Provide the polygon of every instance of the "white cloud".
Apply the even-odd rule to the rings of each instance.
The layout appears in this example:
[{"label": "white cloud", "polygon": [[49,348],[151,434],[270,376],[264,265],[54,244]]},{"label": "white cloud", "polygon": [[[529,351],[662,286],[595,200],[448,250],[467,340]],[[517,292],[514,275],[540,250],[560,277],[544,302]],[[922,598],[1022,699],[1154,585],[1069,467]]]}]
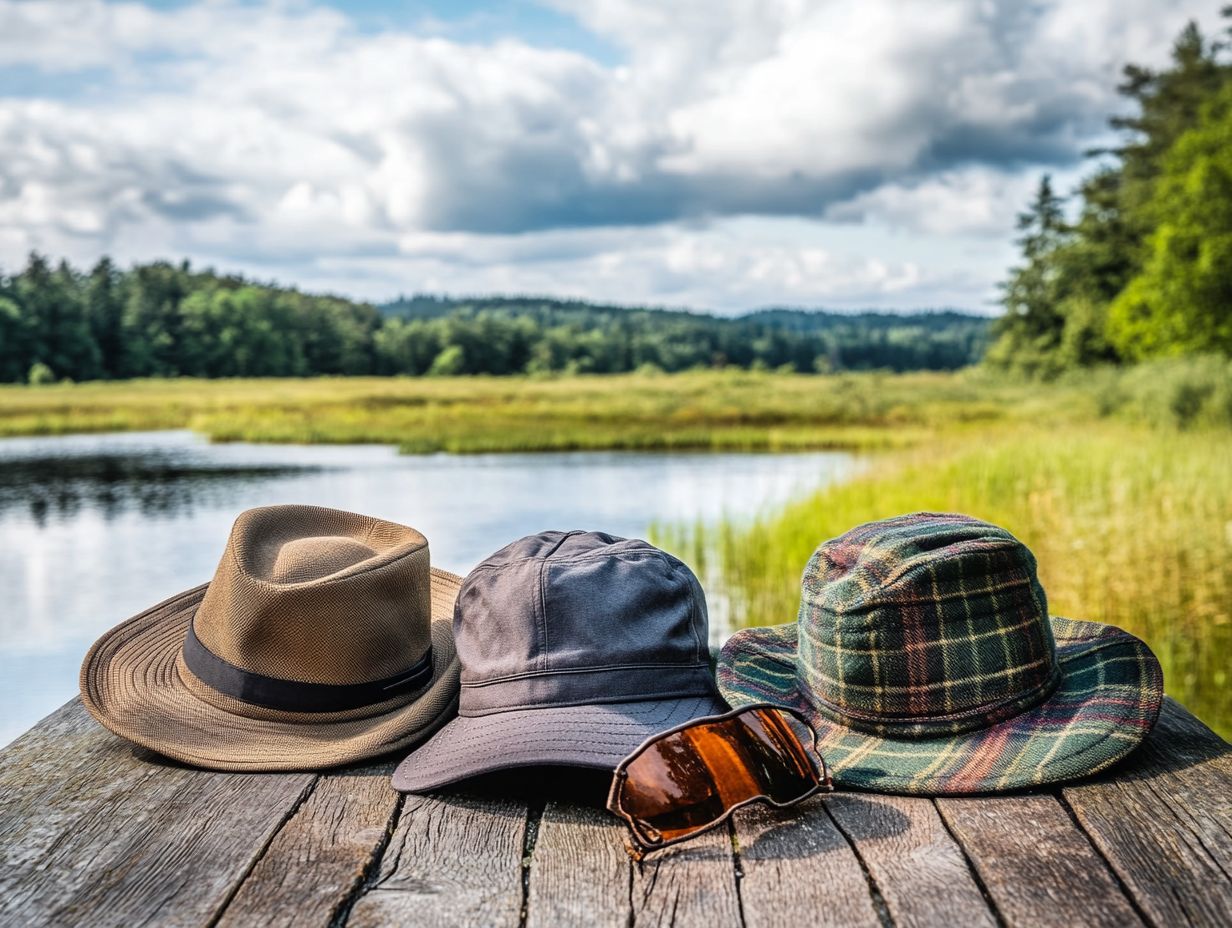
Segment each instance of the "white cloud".
[{"label": "white cloud", "polygon": [[[945,295],[979,302],[1004,255],[971,244],[1000,230],[1004,238],[1040,170],[1050,166],[1072,174],[1080,151],[1099,135],[1115,100],[1116,71],[1125,60],[1160,61],[1186,17],[1213,12],[1199,0],[1045,0],[1027,5],[1011,0],[677,0],[552,0],[627,54],[626,62],[608,68],[575,52],[540,48],[514,38],[478,45],[408,31],[360,32],[343,13],[302,0],[253,5],[232,0],[205,0],[166,10],[99,0],[0,1],[0,68],[40,71],[55,92],[0,96],[0,265],[13,265],[31,247],[84,262],[107,250],[124,258],[195,256],[226,266],[270,269],[297,282],[336,281],[339,289],[371,293],[372,286],[533,289],[665,301],[724,307],[785,301],[923,303]],[[738,218],[780,217],[780,232],[804,216],[822,229],[857,222],[874,231],[859,253],[839,246],[850,225],[823,247]],[[950,251],[938,255],[926,236],[947,237]]]},{"label": "white cloud", "polygon": [[[890,181],[832,206],[824,214],[826,219],[838,222],[873,222],[889,228],[949,237],[980,236],[1005,236],[1017,212],[1023,208],[1038,188],[1039,178],[1035,172],[1007,171],[977,165],[946,170],[905,181]],[[1080,182],[1082,171],[1071,168],[1052,172],[1053,187],[1061,196],[1068,196]]]}]

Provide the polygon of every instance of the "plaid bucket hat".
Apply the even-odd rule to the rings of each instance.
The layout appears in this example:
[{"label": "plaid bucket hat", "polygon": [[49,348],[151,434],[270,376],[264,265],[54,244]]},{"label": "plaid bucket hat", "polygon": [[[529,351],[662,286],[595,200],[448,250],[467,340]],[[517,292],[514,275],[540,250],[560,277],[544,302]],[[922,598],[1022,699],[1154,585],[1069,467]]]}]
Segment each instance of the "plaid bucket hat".
[{"label": "plaid bucket hat", "polygon": [[862,525],[818,547],[805,569],[797,623],[738,631],[723,647],[718,664],[719,689],[733,706],[767,701],[799,709],[812,723],[836,783],[878,791],[932,795],[996,792],[1077,778],[1103,769],[1129,753],[1149,732],[1159,713],[1164,686],[1159,662],[1142,641],[1112,625],[1050,617],[1031,551],[1006,530],[960,514],[918,513]]}]

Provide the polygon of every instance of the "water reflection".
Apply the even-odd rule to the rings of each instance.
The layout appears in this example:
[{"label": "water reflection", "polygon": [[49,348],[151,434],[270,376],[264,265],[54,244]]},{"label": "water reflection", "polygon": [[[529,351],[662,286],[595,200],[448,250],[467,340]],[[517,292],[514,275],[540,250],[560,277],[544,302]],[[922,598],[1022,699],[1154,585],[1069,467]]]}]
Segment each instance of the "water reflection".
[{"label": "water reflection", "polygon": [[255,465],[215,466],[156,450],[148,452],[0,458],[0,520],[11,510],[25,510],[36,527],[45,527],[51,519],[71,519],[85,510],[95,511],[107,521],[131,509],[146,515],[164,515],[184,511],[197,502],[225,499],[227,483],[238,480],[253,482],[321,469],[290,465]]},{"label": "water reflection", "polygon": [[[211,576],[236,513],[252,506],[291,502],[319,504],[377,515],[416,527],[429,538],[433,563],[461,574],[508,540],[548,528],[600,529],[627,536],[644,536],[651,522],[749,516],[851,472],[859,464],[850,454],[690,454],[592,453],[401,456],[386,446],[324,446],[210,445],[187,432],[0,440],[0,745],[74,694],[81,655],[103,629]],[[712,603],[713,628],[722,632],[722,603]]]}]

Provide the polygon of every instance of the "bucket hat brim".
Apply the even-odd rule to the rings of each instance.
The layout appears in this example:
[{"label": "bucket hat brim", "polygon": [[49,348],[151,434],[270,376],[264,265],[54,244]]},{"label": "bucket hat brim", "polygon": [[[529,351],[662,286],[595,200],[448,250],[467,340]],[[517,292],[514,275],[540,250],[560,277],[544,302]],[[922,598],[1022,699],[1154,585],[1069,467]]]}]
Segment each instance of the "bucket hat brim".
[{"label": "bucket hat brim", "polygon": [[799,710],[815,727],[818,748],[838,784],[880,792],[932,795],[959,795],[1005,791],[1078,778],[1104,769],[1131,752],[1149,732],[1158,717],[1163,695],[1163,679],[1159,662],[1143,642],[1113,625],[1052,617],[1061,682],[1046,701],[1011,718],[972,732],[934,738],[891,738],[854,730],[823,717],[798,688],[796,674],[797,624],[743,629],[732,636],[721,650],[718,665],[719,690],[733,707],[766,701]]},{"label": "bucket hat brim", "polygon": [[311,770],[338,766],[404,749],[430,736],[456,712],[460,669],[454,645],[451,618],[461,578],[433,567],[431,571],[432,678],[413,698],[344,713],[282,713],[265,710],[254,713],[240,702],[232,712],[222,707],[229,697],[204,700],[187,680],[180,654],[188,629],[209,585],[202,585],[173,597],[112,629],[95,643],[84,659],[80,679],[81,701],[97,721],[119,736],[175,760],[210,769],[230,771],[272,771]]},{"label": "bucket hat brim", "polygon": [[611,770],[648,738],[695,718],[727,712],[729,707],[715,694],[646,701],[510,710],[485,715],[456,717],[401,763],[393,775],[393,785],[398,791],[416,793],[432,790],[481,774],[522,767],[539,766],[565,766]]}]

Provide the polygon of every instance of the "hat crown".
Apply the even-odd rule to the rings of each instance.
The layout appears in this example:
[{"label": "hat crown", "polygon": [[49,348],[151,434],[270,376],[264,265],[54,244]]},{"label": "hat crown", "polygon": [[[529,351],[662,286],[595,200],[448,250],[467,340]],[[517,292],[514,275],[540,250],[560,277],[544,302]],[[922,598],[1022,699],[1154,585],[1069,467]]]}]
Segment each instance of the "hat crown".
[{"label": "hat crown", "polygon": [[918,513],[863,525],[819,546],[807,566],[802,585],[797,672],[803,691],[822,714],[847,726],[880,734],[936,736],[983,727],[1042,700],[1060,678],[1046,599],[1036,573],[1036,562],[1029,549],[1004,529],[963,515]]},{"label": "hat crown", "polygon": [[693,572],[676,558],[647,543],[598,532],[545,532],[519,539],[490,556],[469,574],[459,591],[453,629],[461,667],[462,692],[459,712],[469,715],[537,706],[644,700],[679,695],[711,695],[716,691],[708,667],[708,620],[704,594]]},{"label": "hat crown", "polygon": [[405,670],[423,657],[431,643],[431,591],[430,558],[426,538],[414,529],[375,518],[320,507],[284,505],[244,511],[236,521],[214,577],[193,620],[194,635],[214,655],[244,671],[278,679],[309,683],[342,685],[381,680]]}]

